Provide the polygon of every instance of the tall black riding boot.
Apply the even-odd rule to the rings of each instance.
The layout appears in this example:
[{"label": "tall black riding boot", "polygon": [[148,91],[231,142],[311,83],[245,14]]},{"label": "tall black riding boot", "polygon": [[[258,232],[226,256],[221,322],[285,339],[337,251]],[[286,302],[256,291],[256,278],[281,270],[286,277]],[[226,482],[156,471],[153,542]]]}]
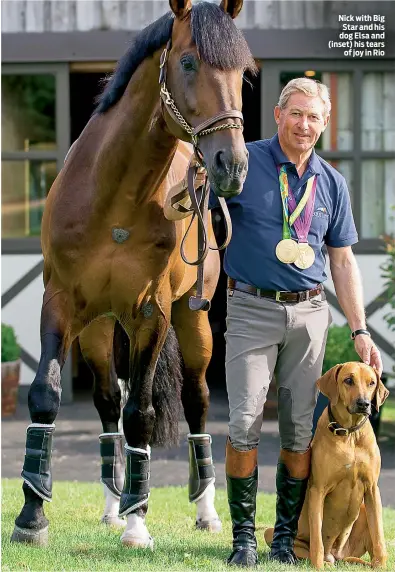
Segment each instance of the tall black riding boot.
[{"label": "tall black riding boot", "polygon": [[277,467],[276,484],[277,491],[276,514],[276,521],[271,546],[270,559],[289,564],[297,564],[298,560],[293,550],[298,528],[298,523],[305,497],[310,469],[310,464],[311,450],[309,449],[304,453],[299,453],[283,450],[282,449]]},{"label": "tall black riding boot", "polygon": [[255,536],[255,520],[258,477],[257,458],[257,449],[246,451],[239,451],[233,448],[228,438],[226,453],[226,468],[227,490],[233,533],[233,550],[227,561],[229,565],[249,567],[256,566],[258,561],[257,552],[257,544]]}]

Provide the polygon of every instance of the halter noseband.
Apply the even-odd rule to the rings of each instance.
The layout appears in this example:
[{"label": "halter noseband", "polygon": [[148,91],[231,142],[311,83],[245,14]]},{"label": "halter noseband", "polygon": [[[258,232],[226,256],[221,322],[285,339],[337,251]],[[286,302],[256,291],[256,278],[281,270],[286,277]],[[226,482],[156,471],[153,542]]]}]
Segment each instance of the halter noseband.
[{"label": "halter noseband", "polygon": [[[160,94],[162,100],[167,110],[174,120],[178,124],[190,135],[195,152],[196,158],[203,167],[203,156],[198,146],[199,138],[212,133],[227,129],[239,129],[243,130],[243,116],[241,112],[237,110],[231,110],[223,112],[205,121],[194,128],[186,121],[177,107],[173,98],[166,85],[167,69],[167,63],[169,54],[171,47],[171,39],[169,39],[166,46],[161,55],[160,60],[160,68],[159,83],[161,87]],[[224,123],[218,126],[212,127],[215,123],[225,118],[241,119],[241,124],[235,123]]]}]

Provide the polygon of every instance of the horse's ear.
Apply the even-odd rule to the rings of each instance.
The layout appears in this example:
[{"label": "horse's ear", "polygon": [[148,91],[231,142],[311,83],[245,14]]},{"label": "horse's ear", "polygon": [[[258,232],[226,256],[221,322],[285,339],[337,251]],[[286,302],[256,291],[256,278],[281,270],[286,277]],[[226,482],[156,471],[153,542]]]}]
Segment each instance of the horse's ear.
[{"label": "horse's ear", "polygon": [[224,11],[230,15],[233,19],[237,17],[237,16],[241,10],[243,5],[243,0],[222,0],[220,6]]},{"label": "horse's ear", "polygon": [[387,398],[389,394],[388,390],[381,381],[379,373],[375,370],[377,381],[377,385],[375,393],[372,400],[372,404],[378,412],[380,407],[384,402]]},{"label": "horse's ear", "polygon": [[319,389],[330,401],[333,406],[337,404],[339,397],[339,391],[337,381],[338,374],[343,364],[338,364],[326,372],[322,377],[317,380],[316,384]]},{"label": "horse's ear", "polygon": [[192,0],[169,0],[170,7],[173,12],[178,19],[182,19],[186,17],[191,10],[192,8]]}]

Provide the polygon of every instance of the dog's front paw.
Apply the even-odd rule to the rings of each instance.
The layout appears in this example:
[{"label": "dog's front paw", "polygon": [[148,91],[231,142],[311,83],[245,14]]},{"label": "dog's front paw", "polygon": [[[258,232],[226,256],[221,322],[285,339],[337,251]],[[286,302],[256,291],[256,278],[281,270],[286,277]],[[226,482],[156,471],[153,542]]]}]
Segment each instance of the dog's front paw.
[{"label": "dog's front paw", "polygon": [[384,555],[376,556],[373,557],[371,562],[371,566],[374,568],[385,568],[387,563],[387,556],[385,553]]},{"label": "dog's front paw", "polygon": [[324,555],[322,554],[317,555],[311,556],[311,563],[314,568],[318,570],[322,570],[324,567]]}]

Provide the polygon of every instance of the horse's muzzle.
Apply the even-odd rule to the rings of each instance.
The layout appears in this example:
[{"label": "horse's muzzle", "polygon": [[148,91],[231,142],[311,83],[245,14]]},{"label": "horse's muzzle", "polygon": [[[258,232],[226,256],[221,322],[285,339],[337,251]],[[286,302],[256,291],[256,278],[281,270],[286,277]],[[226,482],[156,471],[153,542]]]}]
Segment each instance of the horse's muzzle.
[{"label": "horse's muzzle", "polygon": [[216,195],[226,198],[236,196],[241,193],[248,169],[248,152],[240,153],[236,155],[226,150],[219,150],[214,154],[212,162],[208,169],[211,185]]}]

